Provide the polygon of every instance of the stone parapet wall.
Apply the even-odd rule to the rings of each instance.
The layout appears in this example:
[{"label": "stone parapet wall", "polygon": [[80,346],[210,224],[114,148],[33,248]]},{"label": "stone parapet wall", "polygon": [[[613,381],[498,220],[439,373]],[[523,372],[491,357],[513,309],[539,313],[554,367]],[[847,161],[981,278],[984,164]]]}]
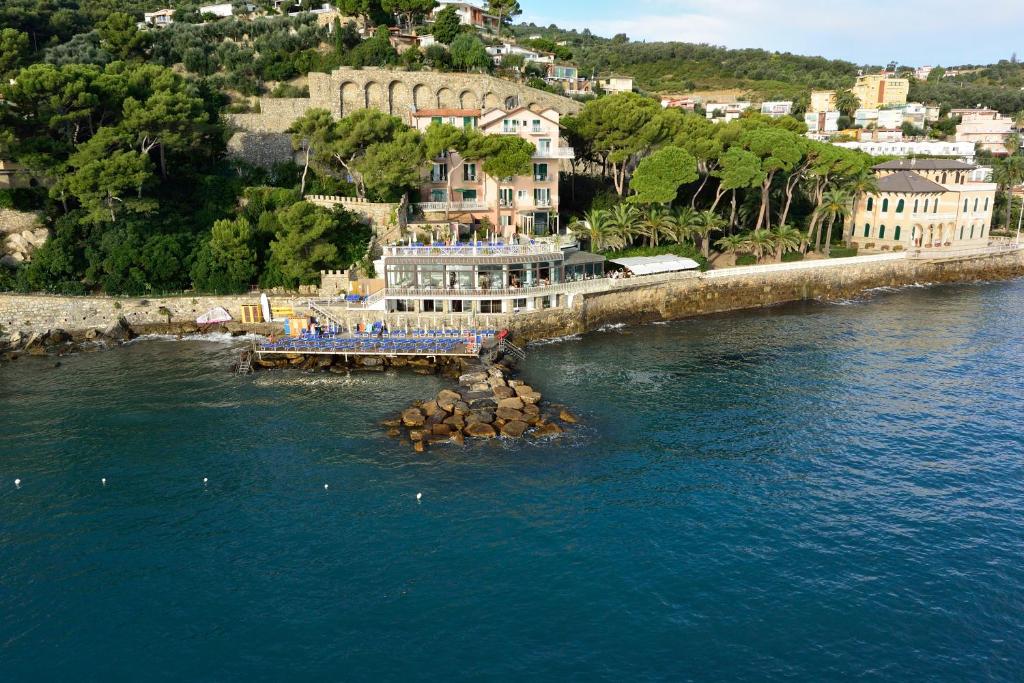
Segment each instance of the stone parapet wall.
[{"label": "stone parapet wall", "polygon": [[[843,263],[841,258],[825,267],[801,269],[767,269],[757,273],[746,267],[735,273],[719,271],[694,277],[692,273],[682,273],[678,279],[633,280],[627,285],[590,293],[573,294],[571,307],[499,316],[476,316],[478,323],[493,327],[509,327],[521,342],[584,333],[611,324],[636,324],[670,320],[813,299],[837,300],[853,298],[872,288],[909,286],[914,284],[1006,279],[1024,276],[1024,251],[985,257],[942,261],[899,259]],[[167,317],[159,311],[162,306],[171,311],[171,323],[194,323],[196,317],[216,306],[224,306],[236,321],[241,317],[240,305],[258,303],[258,296],[187,296],[144,299],[112,297],[71,297],[36,295],[0,294],[0,328],[7,334],[18,331],[25,333],[62,329],[70,331],[104,328],[124,317],[132,327],[167,323]],[[298,314],[307,312],[306,299],[298,296],[270,297],[274,307],[293,306]],[[354,310],[340,315],[352,324],[369,323],[382,317],[381,312]],[[406,319],[426,324],[433,320],[440,324],[456,316],[441,314],[398,315]]]},{"label": "stone parapet wall", "polygon": [[400,238],[407,222],[407,218],[399,203],[376,203],[360,198],[322,195],[307,195],[303,198],[308,202],[326,208],[340,206],[358,215],[366,222],[374,228],[374,232],[378,240],[389,241]]},{"label": "stone parapet wall", "polygon": [[425,71],[401,71],[377,68],[355,69],[343,67],[328,73],[309,73],[310,100],[314,107],[326,109],[342,117],[360,109],[375,108],[399,117],[408,123],[410,113],[416,110],[435,108],[504,109],[521,106],[537,109],[553,108],[563,115],[580,112],[581,105],[575,100],[488,75],[468,73],[444,73]]},{"label": "stone parapet wall", "polygon": [[[0,329],[4,334],[19,333],[41,333],[55,329],[74,331],[105,328],[123,318],[132,326],[157,325],[167,323],[169,318],[159,310],[165,307],[171,314],[170,323],[194,323],[197,317],[218,306],[226,309],[235,321],[241,320],[241,305],[246,304],[259,304],[259,295],[225,296],[181,296],[154,298],[139,298],[92,296],[75,297],[67,296],[0,294]],[[305,300],[295,297],[272,297],[271,302],[274,307],[295,306],[301,312],[305,312]]]},{"label": "stone parapet wall", "polygon": [[310,98],[282,98],[260,97],[260,113],[233,114],[228,116],[229,122],[244,133],[282,134],[311,107],[325,109],[340,117],[364,109],[373,108],[399,117],[408,124],[412,111],[433,108],[459,108],[484,109],[526,106],[535,109],[553,108],[563,115],[580,112],[581,105],[575,100],[484,74],[405,71],[371,68],[362,69],[340,68],[329,74],[313,72],[308,75]]},{"label": "stone parapet wall", "polygon": [[814,299],[831,300],[851,299],[872,288],[909,286],[914,284],[1006,279],[1024,276],[1024,252],[1014,252],[1000,255],[948,261],[923,261],[904,259],[871,262],[845,263],[838,259],[828,267],[811,269],[769,270],[759,273],[718,271],[698,277],[689,276],[646,285],[643,278],[635,278],[636,286],[574,296],[572,309],[555,309],[514,316],[508,325],[520,340],[532,340],[579,334],[613,324],[638,324],[671,320]]}]

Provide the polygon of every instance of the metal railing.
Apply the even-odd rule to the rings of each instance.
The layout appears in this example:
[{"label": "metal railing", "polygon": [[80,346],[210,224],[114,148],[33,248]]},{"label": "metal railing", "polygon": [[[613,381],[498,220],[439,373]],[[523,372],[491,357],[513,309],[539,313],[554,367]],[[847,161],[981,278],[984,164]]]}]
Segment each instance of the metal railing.
[{"label": "metal railing", "polygon": [[518,360],[523,361],[526,359],[526,354],[524,350],[511,342],[506,338],[502,338],[499,343],[499,350],[504,354]]},{"label": "metal railing", "polygon": [[601,288],[605,285],[591,283],[601,283],[607,278],[596,278],[591,280],[583,280],[531,286],[490,288],[443,288],[421,287],[387,287],[385,296],[389,298],[453,298],[457,299],[480,298],[523,298],[565,293],[573,293],[589,291]]},{"label": "metal railing", "polygon": [[425,212],[458,211],[482,211],[488,208],[486,203],[479,201],[470,201],[448,202],[440,201],[442,202],[423,202],[415,205],[420,211]]},{"label": "metal railing", "polygon": [[575,159],[575,152],[573,147],[550,147],[545,149],[537,149],[532,156],[539,159]]},{"label": "metal railing", "polygon": [[928,247],[915,247],[906,252],[907,258],[914,259],[935,260],[965,258],[977,256],[995,255],[1017,251],[1024,249],[1024,245],[1011,242],[1000,241],[984,245],[961,247],[948,247],[944,246]]},{"label": "metal railing", "polygon": [[542,243],[516,244],[499,244],[478,243],[451,245],[444,244],[426,245],[393,245],[384,247],[384,255],[391,257],[457,256],[506,256],[548,254],[562,258],[562,252],[560,247]]}]

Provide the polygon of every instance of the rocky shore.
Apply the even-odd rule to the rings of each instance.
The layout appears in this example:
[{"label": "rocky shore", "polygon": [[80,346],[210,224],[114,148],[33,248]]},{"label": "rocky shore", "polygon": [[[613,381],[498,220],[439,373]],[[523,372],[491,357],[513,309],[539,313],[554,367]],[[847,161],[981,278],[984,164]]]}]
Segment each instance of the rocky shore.
[{"label": "rocky shore", "polygon": [[13,361],[23,356],[41,357],[50,356],[61,356],[74,353],[100,350],[121,344],[139,335],[122,319],[104,329],[92,329],[70,332],[60,329],[56,329],[41,333],[26,334],[15,332],[8,336],[0,339],[0,363]]},{"label": "rocky shore", "polygon": [[123,317],[103,328],[98,327],[68,331],[56,328],[43,332],[26,333],[17,331],[0,337],[0,363],[10,362],[26,356],[31,357],[61,356],[73,353],[96,351],[114,347],[143,335],[158,334],[174,335],[180,337],[197,334],[230,334],[234,336],[241,336],[255,330],[248,326],[232,323],[203,326],[193,323],[141,323],[131,324]]},{"label": "rocky shore", "polygon": [[544,405],[542,394],[516,377],[512,366],[503,361],[489,366],[480,365],[459,377],[458,389],[443,389],[433,399],[416,403],[396,417],[383,423],[390,436],[411,445],[416,452],[424,452],[429,445],[453,444],[464,445],[467,439],[487,440],[502,437],[516,439],[526,436],[549,437],[562,434],[568,426],[578,421],[565,407]]},{"label": "rocky shore", "polygon": [[252,366],[254,370],[293,369],[307,371],[317,371],[344,374],[355,371],[383,372],[389,369],[407,369],[422,375],[434,375],[441,374],[456,380],[467,368],[467,360],[456,357],[423,357],[370,355],[346,357],[342,355],[331,355],[290,353],[253,359]]}]

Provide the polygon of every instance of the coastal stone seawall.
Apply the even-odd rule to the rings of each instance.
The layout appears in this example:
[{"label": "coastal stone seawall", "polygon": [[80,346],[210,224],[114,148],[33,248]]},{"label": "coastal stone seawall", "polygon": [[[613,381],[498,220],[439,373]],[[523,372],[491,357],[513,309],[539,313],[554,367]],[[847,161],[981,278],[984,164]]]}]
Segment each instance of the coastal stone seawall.
[{"label": "coastal stone seawall", "polygon": [[1024,276],[1024,251],[952,261],[935,262],[907,259],[852,263],[838,259],[826,266],[810,269],[748,271],[732,273],[726,270],[645,285],[643,278],[636,278],[634,287],[620,287],[610,291],[575,296],[572,309],[553,309],[526,316],[514,316],[508,324],[520,341],[528,341],[584,333],[610,324],[637,324],[671,320],[814,299],[838,300],[854,298],[869,289],[880,287],[899,287],[922,283],[964,282],[1005,279]]},{"label": "coastal stone seawall", "polygon": [[[215,307],[224,307],[235,321],[240,321],[242,304],[259,304],[258,295],[231,296],[183,296],[152,298],[104,297],[97,296],[83,297],[7,294],[0,294],[0,329],[7,335],[15,332],[40,333],[55,329],[74,331],[106,328],[123,317],[135,331],[158,331],[169,325],[194,324],[197,317]],[[271,297],[273,307],[297,305],[304,310],[304,302],[291,297]],[[167,315],[161,309],[170,311],[170,322]]]},{"label": "coastal stone seawall", "polygon": [[[508,326],[520,342],[583,333],[611,324],[635,324],[671,320],[812,299],[849,299],[875,287],[897,287],[923,283],[963,282],[1004,279],[1024,276],[1024,251],[999,255],[938,262],[898,258],[861,262],[838,259],[820,267],[796,269],[743,268],[652,281],[639,278],[619,283],[613,290],[574,295],[571,307],[493,319],[491,324]],[[193,324],[198,316],[217,305],[226,308],[235,320],[241,319],[241,305],[258,303],[258,296],[184,296],[149,298],[93,297],[0,294],[0,328],[5,332],[41,333],[55,328],[70,331],[105,328],[123,317],[135,330],[158,331],[169,322],[161,307],[171,312],[171,324]],[[274,307],[290,306],[304,312],[306,300],[299,296],[270,297]],[[381,314],[371,311],[352,312],[350,318],[355,322],[374,320]]]}]

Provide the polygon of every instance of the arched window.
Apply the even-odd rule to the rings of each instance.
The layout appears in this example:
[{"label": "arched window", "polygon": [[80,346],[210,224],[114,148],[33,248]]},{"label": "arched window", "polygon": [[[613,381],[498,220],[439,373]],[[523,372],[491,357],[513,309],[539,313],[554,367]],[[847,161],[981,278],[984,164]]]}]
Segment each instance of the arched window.
[{"label": "arched window", "polygon": [[986,227],[983,225],[982,224],[980,231],[979,237],[984,237],[985,235],[985,231]]},{"label": "arched window", "polygon": [[944,171],[941,177],[941,183],[944,184],[947,182],[947,173],[945,172]]},{"label": "arched window", "polygon": [[901,236],[901,228],[900,226],[896,226],[894,230],[894,233],[893,238],[895,241],[899,241]]},{"label": "arched window", "polygon": [[914,203],[914,207],[913,211],[915,214],[918,213],[919,205],[919,200],[915,199]]},{"label": "arched window", "polygon": [[872,211],[874,202],[872,197],[869,197],[867,201],[867,211]]},{"label": "arched window", "polygon": [[970,238],[973,239],[974,238],[975,226],[972,225],[971,228],[970,234]]},{"label": "arched window", "polygon": [[888,212],[889,201],[888,198],[884,198],[882,202],[882,206],[881,210],[883,213]]},{"label": "arched window", "polygon": [[979,202],[979,198],[975,198],[974,202],[973,211],[976,212],[978,211]]},{"label": "arched window", "polygon": [[903,213],[905,206],[905,200],[901,198],[901,199],[898,200],[896,209],[896,213]]},{"label": "arched window", "polygon": [[984,210],[986,213],[989,209],[989,200],[990,199],[986,198],[984,204]]},{"label": "arched window", "polygon": [[961,226],[959,238],[961,240],[965,239],[964,238],[964,230],[965,230],[964,226]]},{"label": "arched window", "polygon": [[871,227],[869,223],[864,224],[864,231],[863,235],[865,238],[870,237],[870,235]]},{"label": "arched window", "polygon": [[885,230],[886,228],[884,224],[880,225],[878,237],[880,239],[884,239],[885,237]]},{"label": "arched window", "polygon": [[968,204],[969,200],[966,198],[965,197],[964,202],[963,211],[966,212],[968,211]]}]

